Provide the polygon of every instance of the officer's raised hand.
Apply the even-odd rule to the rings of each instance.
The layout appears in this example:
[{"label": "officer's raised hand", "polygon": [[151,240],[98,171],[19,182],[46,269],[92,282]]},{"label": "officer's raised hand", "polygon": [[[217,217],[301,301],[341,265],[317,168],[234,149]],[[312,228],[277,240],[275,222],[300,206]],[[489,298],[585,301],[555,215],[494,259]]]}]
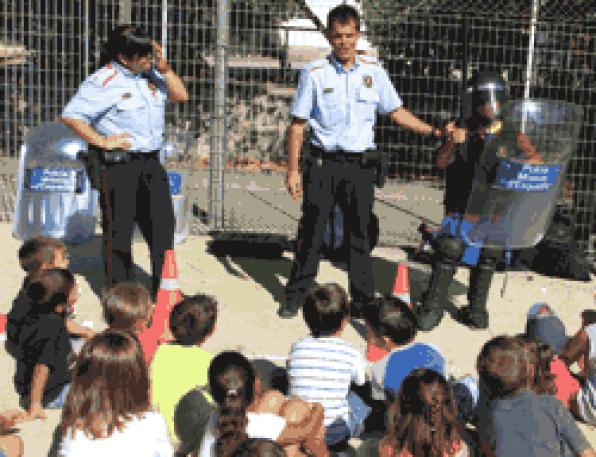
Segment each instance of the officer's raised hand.
[{"label": "officer's raised hand", "polygon": [[167,61],[163,55],[163,51],[161,45],[152,39],[151,43],[153,47],[153,57],[155,61],[155,67],[161,74],[167,73],[171,69]]}]

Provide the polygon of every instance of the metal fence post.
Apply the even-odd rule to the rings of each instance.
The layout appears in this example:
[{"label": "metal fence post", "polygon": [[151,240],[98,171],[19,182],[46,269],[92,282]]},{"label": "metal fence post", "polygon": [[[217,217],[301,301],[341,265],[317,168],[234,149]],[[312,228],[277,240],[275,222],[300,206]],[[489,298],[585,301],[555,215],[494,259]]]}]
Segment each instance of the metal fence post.
[{"label": "metal fence post", "polygon": [[131,4],[131,0],[119,0],[119,11],[118,24],[130,24],[132,21]]},{"label": "metal fence post", "polygon": [[209,194],[209,223],[211,230],[220,230],[224,228],[224,179],[225,153],[227,144],[226,119],[227,66],[226,58],[229,39],[229,0],[217,0],[217,32],[214,77],[214,102],[211,126],[210,169]]}]

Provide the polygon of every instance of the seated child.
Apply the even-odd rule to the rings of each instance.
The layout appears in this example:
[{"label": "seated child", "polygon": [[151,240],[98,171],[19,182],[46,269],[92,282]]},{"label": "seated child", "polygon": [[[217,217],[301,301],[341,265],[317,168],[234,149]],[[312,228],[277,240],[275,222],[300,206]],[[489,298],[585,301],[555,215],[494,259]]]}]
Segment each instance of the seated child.
[{"label": "seated child", "polygon": [[570,408],[575,417],[591,425],[596,425],[596,323],[592,323],[581,328],[568,342],[561,356],[561,358],[569,368],[573,363],[583,361],[583,367],[580,375],[582,379],[581,386],[576,395],[570,400]]},{"label": "seated child", "polygon": [[372,399],[377,400],[384,400],[387,392],[394,399],[404,378],[413,370],[419,368],[425,368],[434,370],[444,376],[446,375],[445,359],[436,347],[429,344],[414,341],[417,333],[417,328],[415,316],[407,304],[397,298],[391,297],[380,299],[379,306],[371,307],[366,324],[370,332],[376,340],[376,345],[391,351],[372,366],[371,379]]},{"label": "seated child", "polygon": [[163,324],[154,321],[148,326],[151,319],[152,307],[150,294],[144,286],[136,282],[121,282],[107,289],[103,294],[102,301],[104,319],[110,329],[128,331],[134,334],[138,339],[141,345],[145,361],[149,364],[158,346],[160,338],[163,332]]},{"label": "seated child", "polygon": [[287,364],[287,369],[289,384],[289,394],[300,398],[310,403],[321,403],[325,413],[324,422],[326,429],[327,446],[333,446],[344,442],[351,437],[357,436],[363,427],[364,420],[370,411],[358,396],[350,391],[351,384],[361,385],[365,384],[365,364],[362,354],[349,343],[340,337],[349,319],[349,306],[346,292],[338,285],[331,283],[320,286],[307,294],[303,307],[303,317],[312,335],[301,339],[292,345]]},{"label": "seated child", "polygon": [[26,418],[22,411],[18,410],[13,410],[9,411],[4,411],[0,412],[0,457],[21,457],[23,454],[23,442],[19,436],[13,434],[9,434],[10,429],[17,423],[24,420]]},{"label": "seated child", "polygon": [[[7,324],[6,328],[7,338],[5,345],[8,353],[17,358],[15,351],[19,344],[19,323],[28,313],[30,304],[25,293],[26,285],[30,276],[40,270],[59,268],[68,268],[69,260],[65,245],[59,240],[46,237],[36,237],[25,241],[18,251],[19,263],[27,275],[19,292],[13,301],[12,306],[7,316]],[[93,331],[80,325],[69,316],[71,310],[67,310],[66,326],[69,334],[85,338],[89,338],[93,335]]]},{"label": "seated child", "polygon": [[174,418],[175,407],[182,396],[195,387],[207,385],[208,379],[207,373],[212,357],[210,353],[200,347],[214,331],[217,318],[217,303],[213,297],[200,294],[185,298],[172,309],[169,321],[171,331],[175,339],[173,343],[163,344],[158,347],[150,366],[151,390],[152,403],[166,420],[171,438],[175,441]]},{"label": "seated child", "polygon": [[250,412],[267,413],[276,415],[285,419],[287,425],[296,428],[300,432],[308,427],[311,422],[318,422],[320,426],[314,429],[312,434],[309,438],[308,444],[300,443],[284,446],[287,457],[300,457],[305,456],[302,447],[312,447],[315,455],[325,455],[327,451],[325,443],[325,429],[323,425],[323,409],[319,403],[308,403],[297,397],[288,398],[279,390],[272,388],[274,372],[278,369],[270,362],[263,359],[258,359],[251,362],[255,375],[255,398],[249,409]]},{"label": "seated child", "polygon": [[15,388],[21,399],[21,406],[28,410],[31,418],[45,418],[44,408],[62,408],[69,388],[70,378],[68,363],[71,352],[71,345],[65,323],[66,310],[78,299],[78,291],[74,277],[71,272],[65,269],[51,269],[49,270],[40,270],[30,276],[25,292],[30,305],[27,316],[20,320],[17,330],[19,334],[19,344],[16,351],[18,355],[14,380]]},{"label": "seated child", "polygon": [[585,457],[595,455],[588,442],[571,415],[561,402],[551,395],[537,394],[532,390],[536,367],[535,354],[528,350],[527,343],[520,337],[501,336],[492,339],[484,345],[477,359],[477,366],[480,382],[486,389],[489,402],[486,417],[479,424],[480,445],[484,453],[489,456],[560,456],[573,455]]},{"label": "seated child", "polygon": [[324,457],[328,455],[325,445],[317,438],[321,433],[323,415],[321,407],[316,405],[312,406],[312,414],[306,415],[304,423],[293,424],[279,414],[285,414],[281,410],[277,413],[272,411],[271,397],[262,393],[256,395],[260,390],[252,364],[238,352],[227,351],[219,354],[214,358],[209,369],[209,382],[210,390],[217,407],[209,422],[201,444],[200,457],[230,457],[241,442],[248,438],[265,438],[275,441],[286,448],[298,445],[305,448],[317,457]]},{"label": "seated child", "polygon": [[[558,398],[566,407],[570,408],[570,400],[576,396],[580,388],[579,382],[570,372],[561,356],[569,339],[566,334],[564,324],[548,304],[540,302],[530,306],[526,327],[526,336],[530,339],[539,343],[537,348],[539,360],[538,365],[538,377],[547,378],[547,373],[551,374],[555,389],[550,392],[543,391],[538,393],[550,393]],[[550,350],[543,345],[550,346]]]},{"label": "seated child", "polygon": [[128,332],[107,330],[96,335],[83,346],[77,358],[73,373],[71,389],[63,409],[60,427],[62,441],[59,452],[60,457],[99,456],[172,457],[173,450],[168,438],[167,426],[163,418],[159,413],[151,411],[148,372],[138,340]]},{"label": "seated child", "polygon": [[378,452],[379,457],[408,457],[417,456],[442,457],[446,456],[455,457],[464,457],[470,455],[468,447],[463,438],[463,425],[457,421],[456,406],[449,387],[444,377],[434,370],[423,368],[413,370],[402,381],[397,396],[389,410],[389,429],[381,441]]}]

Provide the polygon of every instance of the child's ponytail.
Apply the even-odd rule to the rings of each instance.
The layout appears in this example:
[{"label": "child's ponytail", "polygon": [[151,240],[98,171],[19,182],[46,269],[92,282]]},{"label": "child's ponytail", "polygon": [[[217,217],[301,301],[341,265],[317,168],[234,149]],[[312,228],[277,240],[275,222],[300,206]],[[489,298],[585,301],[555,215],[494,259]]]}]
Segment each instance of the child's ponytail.
[{"label": "child's ponytail", "polygon": [[254,389],[255,375],[252,367],[247,359],[239,353],[231,351],[221,353],[213,359],[209,369],[209,381],[212,395],[218,406],[218,416],[215,429],[217,438],[216,443],[216,456],[226,457],[230,456],[239,444],[247,438],[246,430],[247,422],[246,409],[254,399]]}]

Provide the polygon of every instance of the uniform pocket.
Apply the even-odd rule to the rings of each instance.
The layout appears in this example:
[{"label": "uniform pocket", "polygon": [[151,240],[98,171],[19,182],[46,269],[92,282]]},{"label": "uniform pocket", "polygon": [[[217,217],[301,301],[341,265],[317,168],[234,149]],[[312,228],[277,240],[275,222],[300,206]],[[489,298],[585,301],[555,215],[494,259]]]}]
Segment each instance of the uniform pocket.
[{"label": "uniform pocket", "polygon": [[121,101],[117,103],[116,107],[118,111],[126,111],[139,109],[143,107],[143,104],[141,100],[134,98],[128,98],[130,99],[121,100]]},{"label": "uniform pocket", "polygon": [[321,104],[322,122],[325,127],[329,127],[334,126],[341,121],[342,115],[337,97],[337,95],[333,93],[323,94]]},{"label": "uniform pocket", "polygon": [[120,101],[116,106],[116,109],[118,117],[128,119],[138,119],[140,110],[144,109],[144,105],[142,101],[137,99],[128,99]]},{"label": "uniform pocket", "polygon": [[358,103],[358,107],[362,115],[365,120],[373,120],[375,116],[377,104],[379,103],[380,99],[380,95],[375,89],[363,87],[359,90],[357,99]]}]

